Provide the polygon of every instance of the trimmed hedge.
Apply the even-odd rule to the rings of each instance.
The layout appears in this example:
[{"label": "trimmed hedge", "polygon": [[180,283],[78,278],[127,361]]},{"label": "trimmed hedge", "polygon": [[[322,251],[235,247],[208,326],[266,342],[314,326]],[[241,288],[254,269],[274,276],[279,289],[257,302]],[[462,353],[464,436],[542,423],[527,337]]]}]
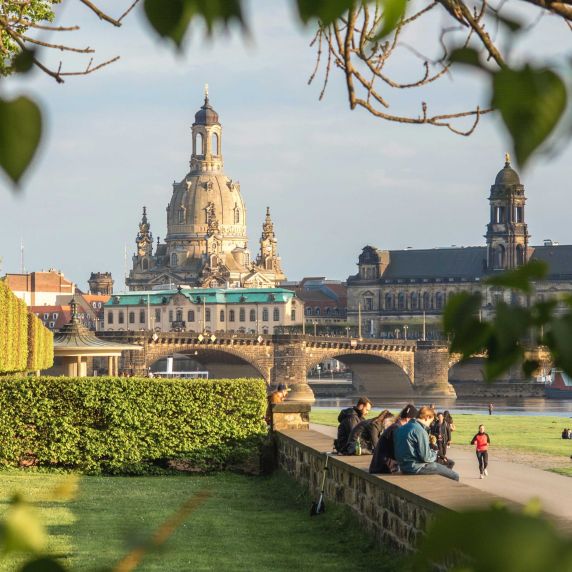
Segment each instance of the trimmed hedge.
[{"label": "trimmed hedge", "polygon": [[4,282],[0,280],[0,373],[7,373],[27,370],[26,369],[28,349],[27,338],[28,325],[27,318],[27,307],[25,303],[16,297]]},{"label": "trimmed hedge", "polygon": [[145,473],[166,459],[184,459],[201,468],[221,468],[236,461],[256,448],[267,429],[263,420],[266,404],[266,389],[264,381],[256,379],[197,380],[131,378],[70,378],[58,377],[8,378],[0,380],[0,465],[7,466],[33,465],[77,470],[92,473]]},{"label": "trimmed hedge", "polygon": [[42,321],[32,313],[28,313],[28,347],[27,370],[34,371],[51,368],[53,364],[54,358],[53,333],[43,325]]}]

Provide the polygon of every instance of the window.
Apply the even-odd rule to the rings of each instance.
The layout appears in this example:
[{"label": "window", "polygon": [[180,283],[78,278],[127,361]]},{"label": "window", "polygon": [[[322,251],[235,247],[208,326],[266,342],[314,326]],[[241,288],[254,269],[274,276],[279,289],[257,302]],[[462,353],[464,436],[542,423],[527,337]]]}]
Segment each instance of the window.
[{"label": "window", "polygon": [[219,315],[220,322],[224,322],[225,320],[225,314],[224,310],[221,309]]},{"label": "window", "polygon": [[387,293],[385,296],[385,308],[386,310],[390,310],[393,309],[393,297],[391,293]]},{"label": "window", "polygon": [[113,314],[111,311],[107,313],[107,323],[109,324],[113,324]]},{"label": "window", "polygon": [[525,261],[524,258],[524,249],[522,245],[517,245],[516,250],[516,264],[519,266],[523,265]]},{"label": "window", "polygon": [[504,268],[505,250],[503,246],[499,245],[494,249],[493,254],[493,268],[500,269]]},{"label": "window", "polygon": [[169,310],[169,322],[173,322],[173,310]]},{"label": "window", "polygon": [[123,324],[124,322],[124,312],[122,311],[121,310],[118,314],[118,322],[119,324]]},{"label": "window", "polygon": [[234,223],[236,224],[240,223],[240,212],[237,205],[235,205],[234,212]]},{"label": "window", "polygon": [[205,311],[205,321],[210,321],[211,319],[211,310],[210,308],[206,308]]},{"label": "window", "polygon": [[195,320],[195,314],[194,310],[189,310],[187,316],[187,320],[190,322],[194,322]]},{"label": "window", "polygon": [[254,309],[251,309],[250,312],[250,322],[255,322],[256,320],[256,314]]},{"label": "window", "polygon": [[219,139],[217,134],[213,132],[211,140],[211,153],[214,155],[219,155]]},{"label": "window", "polygon": [[263,308],[262,315],[262,321],[267,322],[269,319],[269,313],[268,308]]},{"label": "window", "polygon": [[437,292],[435,295],[435,305],[436,309],[442,309],[443,305],[443,295],[441,292]]},{"label": "window", "polygon": [[400,310],[404,310],[406,305],[405,304],[405,295],[403,292],[399,292],[398,297],[398,309]]},{"label": "window", "polygon": [[181,322],[183,321],[183,310],[181,309],[177,309],[176,312],[176,321]]},{"label": "window", "polygon": [[293,309],[291,311],[291,321],[294,322],[296,321],[296,311],[297,310]]},{"label": "window", "polygon": [[312,312],[312,308],[308,307],[304,310],[306,311],[306,315],[308,316],[312,316],[313,310]]},{"label": "window", "polygon": [[139,322],[143,324],[143,322],[144,324],[146,319],[145,316],[145,312],[144,310],[140,310],[139,315]]},{"label": "window", "polygon": [[55,322],[51,321],[53,322],[49,322],[49,328],[52,329],[55,327]]},{"label": "window", "polygon": [[171,265],[172,267],[176,267],[178,264],[178,260],[176,252],[171,255]]},{"label": "window", "polygon": [[52,315],[52,319],[55,320],[57,319],[58,315],[57,313],[53,313]]},{"label": "window", "polygon": [[161,310],[159,309],[155,309],[155,320],[156,322],[160,322],[161,320]]},{"label": "window", "polygon": [[279,321],[280,319],[280,312],[278,307],[274,307],[273,312],[273,321]]},{"label": "window", "polygon": [[364,310],[367,311],[372,311],[373,309],[373,298],[368,296],[364,298]]},{"label": "window", "polygon": [[235,320],[235,310],[231,309],[230,311],[229,309],[229,322],[234,322]]},{"label": "window", "polygon": [[142,266],[143,270],[148,270],[148,266],[149,266],[147,257],[142,261]]},{"label": "window", "polygon": [[48,313],[44,313],[44,320],[48,320],[49,316],[49,315]]},{"label": "window", "polygon": [[315,314],[316,316],[320,316],[320,309],[319,307],[315,307]]},{"label": "window", "polygon": [[178,210],[178,222],[179,224],[183,224],[185,221],[185,210],[182,208]]},{"label": "window", "polygon": [[203,137],[201,133],[197,133],[195,140],[194,150],[195,154],[200,156],[204,154],[203,149]]},{"label": "window", "polygon": [[239,313],[239,321],[241,322],[245,322],[245,310],[244,308],[240,308]]},{"label": "window", "polygon": [[327,316],[331,316],[331,309],[332,308],[328,307],[326,309],[326,314]]},{"label": "window", "polygon": [[411,295],[411,309],[413,310],[417,310],[419,307],[419,298],[417,292],[413,292]]}]

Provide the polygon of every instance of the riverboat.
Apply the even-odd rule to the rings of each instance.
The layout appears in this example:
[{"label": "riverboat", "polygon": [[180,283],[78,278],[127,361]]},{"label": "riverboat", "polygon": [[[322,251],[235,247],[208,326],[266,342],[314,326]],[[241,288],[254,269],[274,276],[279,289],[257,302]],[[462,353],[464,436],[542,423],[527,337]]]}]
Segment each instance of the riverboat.
[{"label": "riverboat", "polygon": [[550,381],[545,388],[545,397],[553,399],[572,399],[572,378],[561,370],[555,369],[551,369]]}]

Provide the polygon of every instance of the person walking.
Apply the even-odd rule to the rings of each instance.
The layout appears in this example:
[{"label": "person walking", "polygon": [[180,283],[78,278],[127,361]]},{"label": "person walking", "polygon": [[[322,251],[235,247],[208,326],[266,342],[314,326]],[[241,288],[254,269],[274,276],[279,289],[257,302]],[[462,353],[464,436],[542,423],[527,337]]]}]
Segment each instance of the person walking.
[{"label": "person walking", "polygon": [[449,426],[446,421],[443,413],[439,412],[436,418],[430,428],[430,434],[435,436],[438,455],[445,460],[447,457],[447,446],[451,443],[451,438]]},{"label": "person walking", "polygon": [[491,416],[493,412],[494,407],[493,403],[489,403],[488,406],[489,417],[490,416]]},{"label": "person walking", "polygon": [[490,444],[490,437],[485,431],[485,426],[481,424],[478,429],[478,431],[471,441],[471,445],[476,445],[476,454],[479,464],[480,478],[482,479],[488,476],[488,448]]}]

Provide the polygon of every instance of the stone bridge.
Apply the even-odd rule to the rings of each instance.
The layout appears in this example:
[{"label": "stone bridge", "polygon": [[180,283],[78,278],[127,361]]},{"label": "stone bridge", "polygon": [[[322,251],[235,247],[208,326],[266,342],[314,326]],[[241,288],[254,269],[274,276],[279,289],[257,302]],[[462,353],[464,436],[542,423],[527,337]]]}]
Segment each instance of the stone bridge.
[{"label": "stone bridge", "polygon": [[318,364],[333,357],[344,363],[353,362],[372,362],[394,364],[406,378],[411,393],[430,396],[455,396],[454,388],[448,383],[449,355],[447,346],[440,342],[422,341],[367,339],[282,334],[266,335],[256,335],[221,333],[203,335],[189,332],[168,332],[120,331],[116,332],[99,332],[97,336],[110,340],[142,346],[144,351],[126,351],[122,359],[122,367],[138,375],[146,374],[150,365],[160,359],[175,354],[185,354],[207,363],[214,359],[225,361],[229,370],[236,364],[248,364],[258,372],[268,384],[287,383],[292,389],[289,399],[301,401],[313,401],[313,393],[307,382],[307,372]]}]

